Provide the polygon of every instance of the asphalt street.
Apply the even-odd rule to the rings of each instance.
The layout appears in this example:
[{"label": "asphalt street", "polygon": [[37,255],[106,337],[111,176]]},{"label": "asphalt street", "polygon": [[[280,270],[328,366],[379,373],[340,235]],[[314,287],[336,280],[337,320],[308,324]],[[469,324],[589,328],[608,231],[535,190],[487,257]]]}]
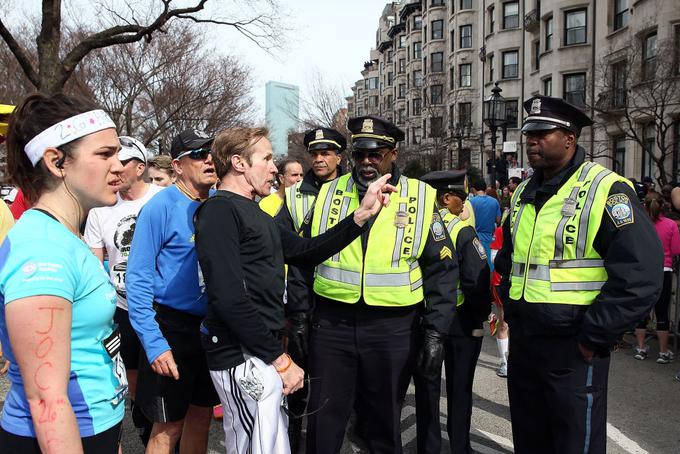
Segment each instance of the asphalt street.
[{"label": "asphalt street", "polygon": [[[630,347],[613,353],[609,381],[608,422],[608,452],[613,454],[680,453],[680,428],[678,421],[680,406],[680,382],[674,380],[674,375],[680,368],[680,359],[668,365],[655,364],[656,344],[652,341],[650,358],[644,361],[634,360]],[[475,376],[472,433],[473,449],[477,452],[486,454],[507,453],[513,452],[511,427],[506,384],[506,380],[496,376],[497,354],[495,340],[486,336]],[[415,405],[412,386],[407,396],[402,414],[402,439],[406,454],[415,454]],[[130,454],[143,453],[143,448],[127,414],[124,425],[123,442],[123,453]],[[223,434],[220,421],[212,421],[208,454],[223,453]],[[351,454],[365,452],[358,441],[354,442],[348,436],[342,449],[342,454]],[[4,397],[8,387],[7,379],[3,376],[0,380],[0,407],[4,402]],[[446,414],[442,410],[441,419],[442,432],[445,438]],[[445,409],[445,398],[442,398],[441,409]]]}]

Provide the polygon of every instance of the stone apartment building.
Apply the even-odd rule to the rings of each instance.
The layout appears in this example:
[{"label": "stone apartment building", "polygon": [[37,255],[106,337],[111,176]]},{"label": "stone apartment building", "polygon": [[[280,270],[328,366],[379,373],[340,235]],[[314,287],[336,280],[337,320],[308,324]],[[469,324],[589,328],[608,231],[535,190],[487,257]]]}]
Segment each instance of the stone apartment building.
[{"label": "stone apartment building", "polygon": [[594,160],[627,176],[639,179],[650,176],[661,181],[678,181],[680,145],[680,0],[518,0],[502,1],[480,0],[403,0],[387,3],[378,21],[375,48],[370,50],[359,79],[352,88],[354,94],[347,98],[349,115],[375,114],[392,120],[407,133],[401,149],[404,160],[418,160],[427,170],[475,166],[486,174],[485,164],[493,153],[490,128],[482,121],[482,105],[497,81],[506,102],[507,127],[499,131],[496,152],[515,150],[518,166],[526,167],[523,138],[519,131],[524,117],[521,101],[535,94],[561,97],[582,107],[597,123],[583,131],[579,142]]}]

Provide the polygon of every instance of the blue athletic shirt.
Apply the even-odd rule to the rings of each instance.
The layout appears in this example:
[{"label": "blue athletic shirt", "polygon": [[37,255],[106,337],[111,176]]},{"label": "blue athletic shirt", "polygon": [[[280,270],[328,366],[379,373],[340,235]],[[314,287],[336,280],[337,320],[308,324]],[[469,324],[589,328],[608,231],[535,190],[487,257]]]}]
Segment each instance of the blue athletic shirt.
[{"label": "blue athletic shirt", "polygon": [[87,246],[58,221],[37,210],[30,210],[25,212],[0,247],[0,298],[2,302],[0,316],[0,341],[11,364],[9,371],[10,388],[3,408],[0,423],[3,429],[19,436],[36,437],[20,371],[8,336],[4,307],[18,299],[41,295],[59,296],[72,303],[71,360],[68,397],[76,417],[81,437],[93,436],[107,430],[123,420],[124,412],[124,401],[116,391],[118,380],[114,375],[112,360],[101,343],[113,333],[113,317],[116,306],[116,294],[103,267]]},{"label": "blue athletic shirt", "polygon": [[174,185],[159,192],[142,208],[138,216],[130,252],[125,279],[130,320],[145,350],[149,363],[153,362],[159,355],[170,349],[158,326],[152,306],[153,302],[198,316],[205,316],[207,309],[207,296],[195,249],[193,216],[200,203],[189,199]]}]

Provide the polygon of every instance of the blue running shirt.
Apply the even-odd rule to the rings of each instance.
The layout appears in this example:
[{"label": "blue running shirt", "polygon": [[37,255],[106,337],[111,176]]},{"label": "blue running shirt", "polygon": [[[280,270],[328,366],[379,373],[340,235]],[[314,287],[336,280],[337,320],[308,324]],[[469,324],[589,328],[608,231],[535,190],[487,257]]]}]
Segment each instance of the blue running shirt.
[{"label": "blue running shirt", "polygon": [[115,375],[112,360],[101,343],[113,333],[113,316],[116,306],[116,293],[100,262],[85,244],[60,223],[40,211],[28,210],[10,232],[0,248],[0,337],[7,359],[11,361],[9,372],[10,387],[2,412],[0,424],[4,430],[18,436],[36,437],[20,371],[8,337],[4,307],[18,299],[41,295],[49,295],[64,298],[72,303],[71,362],[68,396],[76,417],[81,437],[93,436],[111,428],[122,420],[124,415],[124,401],[116,390],[120,383]]}]

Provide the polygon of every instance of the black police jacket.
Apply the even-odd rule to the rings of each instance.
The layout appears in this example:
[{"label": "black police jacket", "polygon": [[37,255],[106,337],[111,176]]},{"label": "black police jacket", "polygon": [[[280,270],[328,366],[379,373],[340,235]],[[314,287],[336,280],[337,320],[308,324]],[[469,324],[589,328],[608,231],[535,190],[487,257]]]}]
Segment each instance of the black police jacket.
[{"label": "black police jacket", "polygon": [[[511,262],[513,248],[509,216],[503,226],[504,243],[495,260],[495,268],[502,277],[499,294],[504,303],[505,317],[515,335],[575,336],[585,346],[599,354],[607,354],[613,344],[623,332],[632,328],[647,314],[657,301],[662,285],[664,252],[651,220],[638,200],[636,193],[625,183],[617,182],[610,188],[610,194],[625,193],[630,200],[633,213],[633,222],[617,227],[605,210],[600,214],[602,222],[594,241],[594,247],[603,259],[608,279],[591,306],[580,306],[567,304],[529,303],[523,299],[515,300],[509,298]],[[585,160],[585,151],[580,145],[571,161],[560,174],[547,181],[543,179],[540,170],[536,172],[520,196],[521,202],[534,204],[537,213],[549,198],[554,195]]]}]

